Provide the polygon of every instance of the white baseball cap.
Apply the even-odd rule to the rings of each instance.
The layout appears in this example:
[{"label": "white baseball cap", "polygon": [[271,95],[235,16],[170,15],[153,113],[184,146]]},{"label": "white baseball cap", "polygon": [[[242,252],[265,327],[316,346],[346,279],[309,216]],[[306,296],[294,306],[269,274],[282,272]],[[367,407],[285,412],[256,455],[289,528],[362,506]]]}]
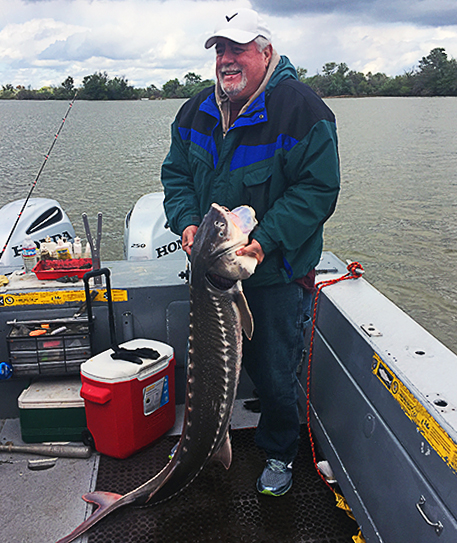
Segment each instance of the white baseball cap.
[{"label": "white baseball cap", "polygon": [[213,34],[205,43],[205,48],[209,49],[214,45],[219,37],[226,38],[238,43],[245,44],[253,40],[259,36],[264,36],[269,42],[271,39],[271,32],[264,20],[260,17],[256,11],[250,9],[242,8],[229,13],[218,24],[217,29]]}]

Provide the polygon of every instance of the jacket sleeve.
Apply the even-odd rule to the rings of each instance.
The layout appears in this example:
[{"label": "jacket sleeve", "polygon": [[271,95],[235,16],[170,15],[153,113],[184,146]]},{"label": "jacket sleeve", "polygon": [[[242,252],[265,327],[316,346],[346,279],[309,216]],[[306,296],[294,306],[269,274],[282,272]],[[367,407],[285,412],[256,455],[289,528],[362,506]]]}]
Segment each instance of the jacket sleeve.
[{"label": "jacket sleeve", "polygon": [[190,225],[199,225],[201,221],[198,200],[195,191],[193,180],[188,161],[188,148],[181,136],[178,126],[178,122],[176,119],[172,125],[171,134],[171,144],[169,152],[163,163],[161,173],[161,180],[165,191],[164,207],[170,228],[176,235],[181,235],[184,229]]},{"label": "jacket sleeve", "polygon": [[253,237],[260,243],[266,255],[278,248],[284,253],[298,250],[318,231],[334,211],[339,190],[340,180],[336,128],[335,123],[328,120],[321,120],[315,124],[305,138],[298,142],[287,154],[284,159],[282,170],[287,188],[281,196],[275,200],[271,208],[267,211]]}]

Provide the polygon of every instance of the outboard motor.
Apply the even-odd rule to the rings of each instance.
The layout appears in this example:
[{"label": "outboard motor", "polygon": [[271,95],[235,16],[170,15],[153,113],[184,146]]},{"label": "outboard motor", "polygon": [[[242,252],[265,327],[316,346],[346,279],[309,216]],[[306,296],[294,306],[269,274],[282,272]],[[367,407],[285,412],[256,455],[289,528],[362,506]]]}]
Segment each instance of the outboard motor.
[{"label": "outboard motor", "polygon": [[165,264],[172,260],[182,262],[185,268],[186,254],[181,248],[181,239],[167,227],[167,220],[163,208],[164,192],[148,193],[141,197],[125,218],[124,241],[124,256],[127,261],[134,261],[155,260]]},{"label": "outboard motor", "polygon": [[[43,198],[31,198],[28,202],[4,253],[0,261],[0,267],[17,267],[22,266],[22,258],[21,254],[22,244],[28,234],[39,248],[39,243],[44,242],[48,235],[55,243],[60,238],[65,238],[69,241],[73,241],[75,234],[74,229],[68,217],[56,200]],[[0,209],[0,245],[2,249],[6,241],[25,201],[21,199],[7,204]]]}]

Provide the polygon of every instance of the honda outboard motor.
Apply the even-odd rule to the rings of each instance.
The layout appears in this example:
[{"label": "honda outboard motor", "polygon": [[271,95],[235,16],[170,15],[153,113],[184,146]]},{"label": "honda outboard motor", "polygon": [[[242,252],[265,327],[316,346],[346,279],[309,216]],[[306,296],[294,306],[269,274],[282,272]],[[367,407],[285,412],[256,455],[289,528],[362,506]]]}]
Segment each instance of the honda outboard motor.
[{"label": "honda outboard motor", "polygon": [[167,221],[163,207],[164,194],[160,192],[147,194],[140,198],[133,208],[128,213],[125,220],[124,239],[124,255],[126,260],[133,261],[155,260],[165,264],[171,260],[182,261],[184,268],[186,263],[186,254],[181,248],[181,239],[167,227]]},{"label": "honda outboard motor", "polygon": [[[21,251],[23,242],[26,236],[30,236],[37,246],[49,236],[55,243],[60,238],[65,238],[69,241],[73,241],[75,234],[74,229],[68,217],[56,200],[43,198],[31,198],[28,202],[4,253],[0,261],[0,268],[22,266],[22,258]],[[3,248],[6,241],[25,201],[21,199],[7,204],[0,209],[0,247]]]}]

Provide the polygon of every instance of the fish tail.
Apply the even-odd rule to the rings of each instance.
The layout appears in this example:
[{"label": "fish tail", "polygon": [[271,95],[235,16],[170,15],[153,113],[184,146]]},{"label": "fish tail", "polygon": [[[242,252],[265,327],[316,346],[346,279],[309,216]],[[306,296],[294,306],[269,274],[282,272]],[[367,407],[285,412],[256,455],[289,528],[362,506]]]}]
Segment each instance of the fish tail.
[{"label": "fish tail", "polygon": [[122,500],[125,496],[113,493],[96,491],[83,495],[83,498],[86,502],[94,504],[98,506],[94,512],[72,532],[63,538],[58,540],[57,543],[69,543],[84,533],[95,524],[114,510],[126,504],[126,500]]}]

